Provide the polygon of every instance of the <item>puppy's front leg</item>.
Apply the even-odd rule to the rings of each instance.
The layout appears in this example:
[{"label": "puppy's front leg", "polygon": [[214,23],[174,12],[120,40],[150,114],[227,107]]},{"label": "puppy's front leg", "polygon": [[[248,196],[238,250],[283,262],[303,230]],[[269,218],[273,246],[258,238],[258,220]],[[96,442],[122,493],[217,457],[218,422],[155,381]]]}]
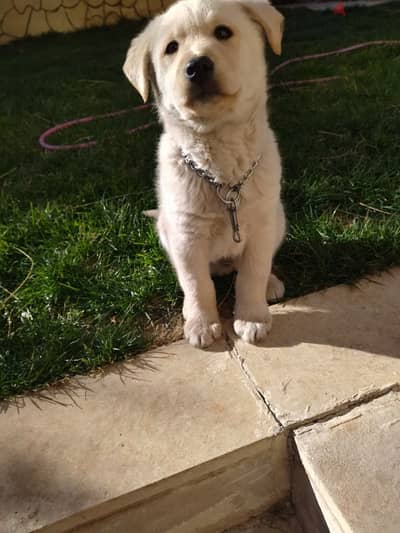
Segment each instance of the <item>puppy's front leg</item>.
[{"label": "puppy's front leg", "polygon": [[275,247],[273,234],[266,238],[265,230],[253,233],[247,242],[240,261],[236,282],[236,297],[234,327],[234,332],[246,342],[254,343],[266,337],[271,328],[272,318],[266,300],[266,288],[272,265],[272,259]]},{"label": "puppy's front leg", "polygon": [[221,336],[221,329],[216,302],[215,288],[211,276],[206,243],[202,241],[190,242],[175,242],[170,253],[184,296],[183,314],[185,319],[184,334],[189,343],[198,347],[207,347],[215,340]]}]

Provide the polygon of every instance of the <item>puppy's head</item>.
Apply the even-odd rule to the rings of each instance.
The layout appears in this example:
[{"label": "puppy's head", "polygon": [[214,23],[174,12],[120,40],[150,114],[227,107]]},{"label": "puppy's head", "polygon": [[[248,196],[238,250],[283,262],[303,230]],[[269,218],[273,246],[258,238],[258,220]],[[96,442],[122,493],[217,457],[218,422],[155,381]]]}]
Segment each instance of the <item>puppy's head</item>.
[{"label": "puppy's head", "polygon": [[275,53],[280,54],[283,25],[283,16],[265,0],[180,0],[165,13],[155,18],[139,36],[132,41],[123,69],[125,74],[144,99],[148,99],[150,83],[153,88],[161,114],[168,113],[193,125],[205,123],[214,124],[223,121],[245,120],[248,113],[258,103],[265,100],[266,88],[266,73],[264,57],[264,35]]}]

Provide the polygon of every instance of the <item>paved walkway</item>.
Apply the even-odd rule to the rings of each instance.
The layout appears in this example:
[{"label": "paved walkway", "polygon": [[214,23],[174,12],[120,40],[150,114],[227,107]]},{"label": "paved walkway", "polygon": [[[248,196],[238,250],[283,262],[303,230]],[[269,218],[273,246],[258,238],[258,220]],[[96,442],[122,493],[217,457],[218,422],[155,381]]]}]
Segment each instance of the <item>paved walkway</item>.
[{"label": "paved walkway", "polygon": [[[274,320],[272,332],[263,346],[249,346],[230,335],[206,353],[181,342],[145,354],[135,360],[109,368],[102,376],[76,378],[44,392],[0,404],[0,512],[2,533],[23,533],[39,528],[52,533],[72,531],[83,533],[128,532],[127,524],[134,524],[139,533],[217,531],[233,525],[294,494],[290,472],[293,465],[287,442],[296,446],[326,520],[338,520],[353,532],[377,531],[358,527],[357,514],[361,508],[366,521],[376,519],[384,532],[395,532],[392,526],[400,522],[400,509],[393,505],[400,491],[399,405],[400,375],[400,268],[351,287],[340,286],[272,307]],[[339,495],[358,495],[355,519]],[[370,486],[375,478],[383,489],[374,493],[374,506],[369,492],[359,488]],[[328,516],[335,500],[334,519]],[[321,438],[325,452],[319,454]],[[329,457],[335,459],[329,471]]]}]

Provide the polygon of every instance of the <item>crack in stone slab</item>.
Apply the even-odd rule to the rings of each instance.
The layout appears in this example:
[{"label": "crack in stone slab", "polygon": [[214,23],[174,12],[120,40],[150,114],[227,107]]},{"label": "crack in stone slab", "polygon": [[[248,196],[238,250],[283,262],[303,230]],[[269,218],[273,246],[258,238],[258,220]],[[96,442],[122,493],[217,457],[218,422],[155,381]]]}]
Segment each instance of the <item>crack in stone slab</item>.
[{"label": "crack in stone slab", "polygon": [[257,400],[261,400],[263,406],[272,416],[278,425],[280,430],[284,430],[285,428],[275,413],[270,403],[266,398],[262,391],[258,386],[254,377],[251,373],[246,364],[244,358],[240,354],[235,345],[232,339],[226,334],[225,339],[228,349],[231,358],[237,362],[251,389]]},{"label": "crack in stone slab", "polygon": [[342,416],[361,406],[372,402],[392,392],[400,392],[400,383],[396,383],[363,395],[354,400],[347,401],[342,404],[335,407],[331,410],[317,415],[309,419],[293,423],[285,427],[285,429],[293,430],[302,429],[306,432],[312,430],[312,426],[317,423],[326,422],[340,416]]},{"label": "crack in stone slab", "polygon": [[350,418],[342,419],[341,420],[339,419],[335,424],[331,424],[328,429],[332,429],[340,426],[347,423],[355,420],[362,417],[362,413],[357,413],[359,414],[356,414]]},{"label": "crack in stone slab", "polygon": [[261,400],[263,405],[273,417],[281,430],[288,430],[291,432],[302,428],[306,428],[316,423],[328,421],[337,417],[346,414],[355,408],[373,401],[391,392],[400,392],[400,383],[392,383],[391,385],[359,395],[355,398],[353,397],[339,405],[334,406],[332,409],[318,414],[309,418],[301,420],[285,425],[281,420],[262,390],[246,364],[245,358],[241,355],[235,344],[235,340],[228,334],[225,334],[225,341],[230,355],[238,364],[250,387],[257,400]]},{"label": "crack in stone slab", "polygon": [[239,350],[236,348],[234,340],[227,333],[225,340],[231,358],[237,362],[251,389],[257,400],[261,401],[264,407],[271,414],[281,430],[287,430],[292,431],[310,426],[316,423],[325,422],[343,415],[364,404],[369,403],[391,392],[400,392],[400,383],[391,384],[386,387],[363,394],[355,399],[351,399],[341,404],[336,406],[330,410],[316,415],[307,419],[296,422],[286,425],[282,423],[272,406],[270,402],[266,397],[262,390],[258,385],[256,380],[246,365],[245,358],[241,356]]}]

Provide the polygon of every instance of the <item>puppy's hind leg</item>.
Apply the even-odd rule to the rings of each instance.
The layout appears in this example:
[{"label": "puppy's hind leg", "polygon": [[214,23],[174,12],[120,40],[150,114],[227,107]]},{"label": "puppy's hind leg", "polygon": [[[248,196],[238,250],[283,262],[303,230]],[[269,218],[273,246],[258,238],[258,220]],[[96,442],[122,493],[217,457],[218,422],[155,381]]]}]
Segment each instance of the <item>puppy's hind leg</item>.
[{"label": "puppy's hind leg", "polygon": [[[280,299],[284,296],[285,290],[284,284],[275,274],[271,273],[268,280],[267,288],[266,293],[266,297],[268,302],[274,302]],[[286,231],[286,223],[284,211],[282,203],[280,205],[277,214],[276,237],[274,255],[283,241]]]},{"label": "puppy's hind leg", "polygon": [[272,303],[275,302],[283,297],[285,292],[285,288],[284,284],[275,274],[271,273],[268,280],[266,295],[267,301]]}]

